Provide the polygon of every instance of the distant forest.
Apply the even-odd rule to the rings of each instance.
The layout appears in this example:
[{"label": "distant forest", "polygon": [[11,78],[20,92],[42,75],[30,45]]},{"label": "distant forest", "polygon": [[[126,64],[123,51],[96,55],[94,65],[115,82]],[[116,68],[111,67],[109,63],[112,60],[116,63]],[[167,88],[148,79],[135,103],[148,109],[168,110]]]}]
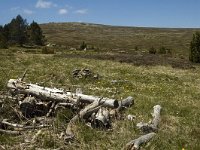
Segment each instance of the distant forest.
[{"label": "distant forest", "polygon": [[22,18],[23,17],[19,15],[15,17],[17,18],[13,18],[10,23],[6,24],[3,26],[0,25],[0,48],[8,48],[8,46],[13,45],[23,46],[25,44],[32,45],[32,46],[36,45],[40,45],[40,46],[44,45],[45,41],[45,38],[41,29],[37,22],[33,21],[30,25],[27,23],[26,19]]}]

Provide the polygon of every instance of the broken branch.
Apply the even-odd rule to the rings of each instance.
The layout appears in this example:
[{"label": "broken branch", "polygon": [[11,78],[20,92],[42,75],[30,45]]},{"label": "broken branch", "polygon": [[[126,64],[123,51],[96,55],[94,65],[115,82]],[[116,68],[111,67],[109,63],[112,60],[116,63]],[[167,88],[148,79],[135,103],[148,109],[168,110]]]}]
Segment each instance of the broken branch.
[{"label": "broken branch", "polygon": [[152,119],[151,123],[143,123],[141,122],[137,124],[137,127],[143,131],[143,132],[147,133],[152,132],[156,132],[158,129],[158,125],[160,120],[160,116],[161,106],[159,105],[157,105],[153,107],[154,109],[153,113],[152,114],[153,119]]},{"label": "broken branch", "polygon": [[150,133],[149,133],[145,135],[143,135],[138,138],[133,140],[126,144],[126,145],[124,149],[129,150],[138,150],[139,149],[141,144],[146,143],[152,139],[156,134],[157,133],[152,133],[154,132]]}]

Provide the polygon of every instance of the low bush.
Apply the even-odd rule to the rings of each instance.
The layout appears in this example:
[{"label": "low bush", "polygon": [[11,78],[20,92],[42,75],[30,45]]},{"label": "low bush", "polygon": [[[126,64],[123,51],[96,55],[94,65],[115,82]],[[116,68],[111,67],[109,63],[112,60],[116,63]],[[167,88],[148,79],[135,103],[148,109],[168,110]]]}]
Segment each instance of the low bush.
[{"label": "low bush", "polygon": [[43,47],[42,50],[42,54],[55,54],[55,52],[53,48]]},{"label": "low bush", "polygon": [[149,54],[156,54],[157,51],[156,50],[154,47],[151,47],[149,50]]}]

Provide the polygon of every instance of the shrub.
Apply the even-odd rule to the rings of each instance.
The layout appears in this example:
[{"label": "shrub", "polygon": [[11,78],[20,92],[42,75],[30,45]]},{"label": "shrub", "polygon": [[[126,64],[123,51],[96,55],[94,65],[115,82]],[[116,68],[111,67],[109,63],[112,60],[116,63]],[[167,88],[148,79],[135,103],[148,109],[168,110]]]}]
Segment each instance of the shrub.
[{"label": "shrub", "polygon": [[149,54],[156,54],[156,49],[153,47],[152,46],[149,50]]},{"label": "shrub", "polygon": [[171,49],[167,49],[167,54],[173,55],[172,54],[172,50]]},{"label": "shrub", "polygon": [[54,54],[55,53],[54,49],[46,47],[43,47],[42,50],[42,54]]},{"label": "shrub", "polygon": [[200,63],[200,32],[195,32],[197,33],[193,34],[193,38],[190,44],[190,51],[189,60],[196,63]]},{"label": "shrub", "polygon": [[80,50],[85,50],[87,48],[87,44],[83,41],[80,47]]},{"label": "shrub", "polygon": [[163,46],[161,48],[160,46],[158,53],[161,54],[166,54],[167,53],[167,49]]},{"label": "shrub", "polygon": [[140,49],[138,48],[140,47],[136,46],[134,47],[135,51],[138,51]]}]

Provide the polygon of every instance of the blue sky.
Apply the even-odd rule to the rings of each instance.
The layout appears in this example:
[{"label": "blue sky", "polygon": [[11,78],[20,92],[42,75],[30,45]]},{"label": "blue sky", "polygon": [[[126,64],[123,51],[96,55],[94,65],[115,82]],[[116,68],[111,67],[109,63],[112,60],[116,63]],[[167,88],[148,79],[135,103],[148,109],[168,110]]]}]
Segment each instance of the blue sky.
[{"label": "blue sky", "polygon": [[20,13],[29,23],[33,20],[39,23],[58,22],[84,22],[104,24],[114,25],[131,26],[156,27],[191,27],[200,28],[200,0],[0,0],[0,24],[2,25],[8,23],[13,18]]}]

